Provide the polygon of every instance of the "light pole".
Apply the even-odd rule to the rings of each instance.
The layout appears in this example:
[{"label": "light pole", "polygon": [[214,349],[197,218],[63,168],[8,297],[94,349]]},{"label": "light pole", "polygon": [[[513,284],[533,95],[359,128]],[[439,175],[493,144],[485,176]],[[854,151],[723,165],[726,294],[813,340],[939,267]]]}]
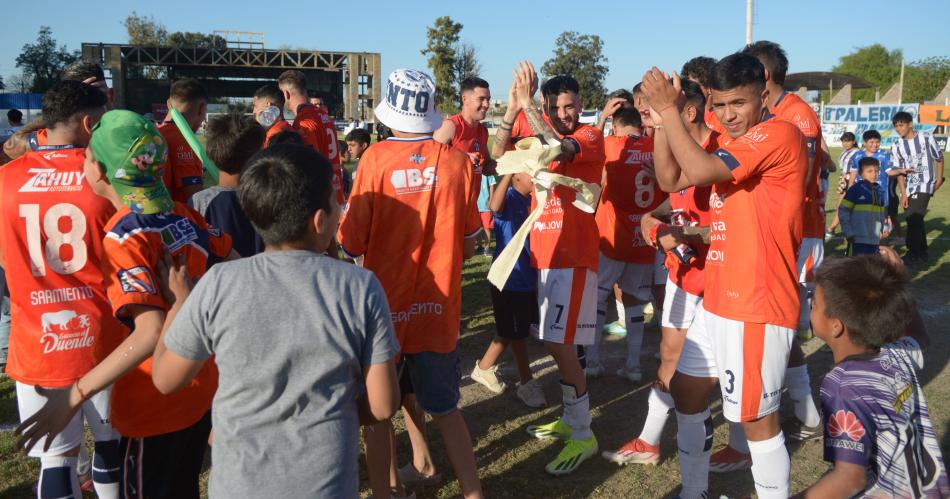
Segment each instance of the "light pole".
[{"label": "light pole", "polygon": [[752,35],[753,9],[753,0],[746,0],[746,45],[751,45],[753,40]]}]

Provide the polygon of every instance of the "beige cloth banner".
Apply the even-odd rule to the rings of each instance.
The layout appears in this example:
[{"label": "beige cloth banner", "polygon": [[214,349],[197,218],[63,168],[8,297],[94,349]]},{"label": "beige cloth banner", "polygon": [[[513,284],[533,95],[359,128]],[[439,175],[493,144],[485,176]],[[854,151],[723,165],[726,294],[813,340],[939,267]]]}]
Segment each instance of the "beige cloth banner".
[{"label": "beige cloth banner", "polygon": [[561,144],[557,140],[545,145],[538,137],[529,137],[516,142],[514,150],[506,152],[497,162],[497,175],[524,173],[530,175],[535,186],[536,207],[529,215],[512,239],[493,263],[488,274],[489,281],[498,289],[502,289],[514,267],[535,221],[539,218],[545,206],[549,191],[560,185],[576,190],[576,198],[572,205],[586,213],[594,213],[602,189],[598,184],[584,182],[578,179],[550,172],[548,166],[561,152]]}]

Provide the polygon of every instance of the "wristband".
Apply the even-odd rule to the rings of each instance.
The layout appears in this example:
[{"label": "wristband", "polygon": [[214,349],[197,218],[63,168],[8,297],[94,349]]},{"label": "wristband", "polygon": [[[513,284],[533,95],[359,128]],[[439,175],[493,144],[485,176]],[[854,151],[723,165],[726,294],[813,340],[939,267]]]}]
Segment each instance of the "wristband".
[{"label": "wristband", "polygon": [[505,131],[510,131],[512,130],[512,126],[505,126],[504,124],[498,128]]},{"label": "wristband", "polygon": [[670,104],[662,108],[657,111],[658,114],[661,114],[668,109],[675,107],[675,104]]},{"label": "wristband", "polygon": [[510,123],[502,119],[503,126],[503,128],[506,124],[509,128],[513,126],[514,122],[515,121],[510,122]]},{"label": "wristband", "polygon": [[79,380],[77,380],[74,385],[76,390],[80,395],[81,397],[81,401],[85,402],[88,398],[83,392],[79,386]]}]

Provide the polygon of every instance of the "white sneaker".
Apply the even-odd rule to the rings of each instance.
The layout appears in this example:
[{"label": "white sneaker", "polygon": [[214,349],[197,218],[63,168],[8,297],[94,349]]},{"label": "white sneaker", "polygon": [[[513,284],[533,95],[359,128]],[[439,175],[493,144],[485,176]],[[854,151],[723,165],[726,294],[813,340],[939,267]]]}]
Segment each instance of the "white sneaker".
[{"label": "white sneaker", "polygon": [[605,373],[605,367],[600,363],[592,363],[588,362],[587,367],[584,368],[585,374],[587,378],[593,378],[601,376]]},{"label": "white sneaker", "polygon": [[637,383],[641,382],[643,377],[642,372],[639,368],[631,368],[623,367],[616,372],[617,376],[625,378],[632,382]]},{"label": "white sneaker", "polygon": [[493,366],[489,369],[485,370],[480,369],[477,360],[471,374],[471,378],[484,386],[493,393],[500,394],[505,390],[506,386],[504,382],[498,379],[496,375],[497,365]]},{"label": "white sneaker", "polygon": [[519,385],[517,389],[517,395],[528,407],[535,408],[543,407],[547,405],[547,401],[539,382],[536,380],[532,380],[527,383]]}]

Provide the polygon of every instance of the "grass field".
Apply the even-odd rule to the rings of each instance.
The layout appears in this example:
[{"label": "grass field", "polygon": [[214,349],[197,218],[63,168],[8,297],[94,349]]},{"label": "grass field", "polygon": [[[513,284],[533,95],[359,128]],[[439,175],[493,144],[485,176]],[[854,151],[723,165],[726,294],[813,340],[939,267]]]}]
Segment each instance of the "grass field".
[{"label": "grass field", "polygon": [[[673,497],[678,491],[680,480],[675,441],[675,423],[668,424],[661,443],[663,461],[657,466],[617,466],[595,456],[572,475],[555,479],[544,472],[542,467],[559,452],[559,444],[534,440],[525,433],[526,425],[549,421],[561,413],[559,404],[540,410],[527,409],[511,391],[496,396],[471,381],[467,375],[494,333],[486,276],[490,261],[485,256],[468,261],[463,271],[461,352],[463,373],[461,406],[473,437],[479,472],[487,497]],[[931,263],[911,269],[914,290],[933,342],[926,356],[927,364],[921,378],[944,455],[950,451],[950,395],[950,336],[946,325],[950,321],[950,196],[945,188],[931,203],[928,217]],[[609,375],[590,382],[593,428],[602,449],[614,449],[639,433],[646,413],[650,376],[636,385]],[[33,497],[31,490],[38,466],[15,450],[11,431],[0,432],[0,497],[22,498]],[[821,441],[813,441],[800,445],[792,444],[792,492],[800,491],[815,481],[829,468],[822,460]],[[429,431],[435,461],[446,479],[442,486],[416,489],[417,497],[457,497],[459,492],[437,431]],[[750,472],[710,475],[711,496],[743,497],[755,494]],[[560,401],[557,376],[552,362],[538,342],[530,342],[529,351],[536,374],[541,379],[549,402]],[[833,364],[830,352],[820,350],[822,341],[815,339],[805,345],[815,398],[820,381]],[[14,384],[7,378],[0,381],[0,425],[6,427],[17,422]],[[622,365],[626,350],[622,340],[607,336],[603,350],[609,373]],[[659,331],[649,327],[645,336],[642,361],[645,373],[654,373],[657,363],[652,355],[658,349]],[[402,417],[396,416],[399,464],[405,464],[410,458],[408,439],[402,429]],[[713,404],[716,446],[725,442],[726,429],[718,401]],[[844,249],[839,237],[826,244],[826,256],[833,257]],[[506,355],[500,374],[511,380],[517,379]],[[786,422],[792,417],[786,406],[783,410]],[[361,493],[369,495],[365,485]]]}]

